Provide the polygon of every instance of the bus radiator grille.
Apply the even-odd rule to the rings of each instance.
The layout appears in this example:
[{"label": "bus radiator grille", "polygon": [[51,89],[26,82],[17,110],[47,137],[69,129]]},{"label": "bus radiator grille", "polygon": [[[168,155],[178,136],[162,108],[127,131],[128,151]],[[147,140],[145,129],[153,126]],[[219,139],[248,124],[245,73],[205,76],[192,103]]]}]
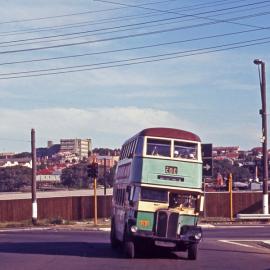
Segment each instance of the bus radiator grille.
[{"label": "bus radiator grille", "polygon": [[178,224],[179,214],[177,213],[164,210],[157,212],[156,231],[156,235],[160,237],[175,238],[176,238],[177,234],[177,230]]}]

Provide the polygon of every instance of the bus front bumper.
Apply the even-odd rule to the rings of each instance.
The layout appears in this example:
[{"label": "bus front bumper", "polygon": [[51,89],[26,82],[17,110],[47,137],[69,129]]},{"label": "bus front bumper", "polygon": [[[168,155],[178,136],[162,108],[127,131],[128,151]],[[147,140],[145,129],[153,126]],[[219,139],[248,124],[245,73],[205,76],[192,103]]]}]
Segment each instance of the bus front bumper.
[{"label": "bus front bumper", "polygon": [[161,237],[151,231],[147,231],[137,230],[134,226],[130,227],[130,235],[132,239],[136,242],[137,241],[154,244],[154,245],[164,247],[171,248],[175,248],[185,250],[190,246],[194,244],[198,244],[201,241],[202,237],[202,231],[201,227],[197,226],[194,226],[186,225],[181,228],[181,233],[175,237]]}]

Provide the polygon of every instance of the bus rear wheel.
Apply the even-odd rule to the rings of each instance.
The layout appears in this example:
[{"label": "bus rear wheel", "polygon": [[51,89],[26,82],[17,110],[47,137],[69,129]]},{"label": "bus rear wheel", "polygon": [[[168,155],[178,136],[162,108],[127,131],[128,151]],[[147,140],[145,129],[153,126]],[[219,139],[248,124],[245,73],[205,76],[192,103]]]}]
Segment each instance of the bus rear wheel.
[{"label": "bus rear wheel", "polygon": [[117,239],[115,233],[115,226],[114,221],[112,218],[111,226],[110,239],[111,246],[114,250],[115,249],[120,245],[120,243]]},{"label": "bus rear wheel", "polygon": [[196,260],[197,258],[197,244],[192,244],[188,249],[188,259],[191,260]]}]

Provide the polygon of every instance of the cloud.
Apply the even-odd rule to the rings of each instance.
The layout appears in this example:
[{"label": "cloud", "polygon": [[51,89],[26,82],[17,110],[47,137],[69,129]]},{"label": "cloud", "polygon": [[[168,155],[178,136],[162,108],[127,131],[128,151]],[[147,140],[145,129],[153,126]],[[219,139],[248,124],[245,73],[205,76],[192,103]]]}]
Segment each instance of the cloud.
[{"label": "cloud", "polygon": [[[148,108],[126,107],[113,107],[111,108],[77,109],[73,108],[67,109],[63,108],[24,110],[0,110],[0,115],[1,119],[5,119],[4,124],[1,125],[0,130],[2,138],[10,138],[10,142],[5,141],[5,147],[10,146],[14,151],[13,141],[22,139],[26,140],[30,138],[30,131],[32,127],[36,129],[38,147],[39,146],[45,145],[47,140],[52,139],[57,143],[60,138],[92,138],[95,146],[103,147],[120,147],[124,140],[135,134],[142,129],[149,127],[162,126],[191,130],[192,126],[189,122],[179,118],[175,115],[167,111]],[[17,151],[24,151],[21,148]],[[2,143],[0,137],[0,145]]]},{"label": "cloud", "polygon": [[[181,115],[165,110],[150,108],[126,107],[114,107],[104,108],[90,108],[86,109],[70,108],[52,108],[25,110],[0,109],[0,116],[3,121],[0,127],[0,149],[7,151],[30,151],[30,134],[31,128],[35,128],[36,132],[37,147],[41,147],[46,145],[47,140],[52,140],[58,144],[61,138],[92,138],[94,147],[120,147],[125,140],[145,128],[152,127],[169,127],[188,130],[199,135],[203,142],[212,143],[215,145],[238,145],[243,149],[248,149],[260,144],[260,124],[256,122],[238,124],[237,128],[231,128],[230,124],[226,122],[219,126],[205,125],[199,121],[191,121],[182,114]],[[245,137],[243,134],[249,134]]]}]

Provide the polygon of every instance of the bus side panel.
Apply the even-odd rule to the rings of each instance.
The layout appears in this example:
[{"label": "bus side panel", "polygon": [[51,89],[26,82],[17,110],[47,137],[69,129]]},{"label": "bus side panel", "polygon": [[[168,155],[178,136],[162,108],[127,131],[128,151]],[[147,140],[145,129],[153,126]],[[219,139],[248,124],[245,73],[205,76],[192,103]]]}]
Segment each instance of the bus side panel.
[{"label": "bus side panel", "polygon": [[130,179],[132,180],[130,181],[137,182],[142,182],[142,172],[143,162],[143,158],[141,157],[134,157],[133,161],[132,162],[131,175]]},{"label": "bus side panel", "polygon": [[[170,186],[174,187],[191,188],[201,189],[202,181],[202,164],[193,162],[183,162],[171,160],[159,159],[143,158],[142,175],[142,183],[162,185]],[[174,173],[169,173],[167,167],[175,168]]]}]

